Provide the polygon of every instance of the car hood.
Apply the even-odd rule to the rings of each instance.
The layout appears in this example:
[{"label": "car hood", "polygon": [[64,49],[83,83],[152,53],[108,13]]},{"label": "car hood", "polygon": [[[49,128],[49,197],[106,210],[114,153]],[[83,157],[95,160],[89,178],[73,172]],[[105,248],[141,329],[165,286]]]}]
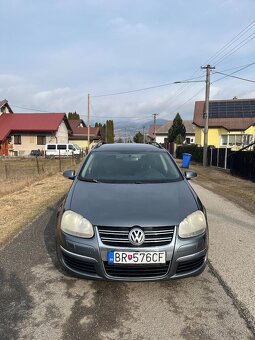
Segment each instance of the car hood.
[{"label": "car hood", "polygon": [[65,206],[65,210],[71,210],[80,214],[89,220],[93,225],[110,226],[132,226],[136,225],[143,226],[158,226],[177,225],[188,215],[198,209],[196,197],[186,180],[171,183],[139,184],[123,184],[101,183],[92,183],[76,180],[73,184],[66,201]]}]

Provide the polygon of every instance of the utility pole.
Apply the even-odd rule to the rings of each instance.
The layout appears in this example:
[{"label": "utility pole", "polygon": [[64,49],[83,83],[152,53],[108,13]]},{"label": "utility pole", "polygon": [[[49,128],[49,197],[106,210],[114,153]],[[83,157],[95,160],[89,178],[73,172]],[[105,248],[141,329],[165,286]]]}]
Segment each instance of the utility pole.
[{"label": "utility pole", "polygon": [[88,153],[90,150],[90,94],[88,94]]},{"label": "utility pole", "polygon": [[208,135],[209,115],[209,107],[210,87],[210,73],[212,69],[215,69],[215,67],[210,67],[212,66],[208,65],[200,68],[205,69],[206,69],[206,82],[205,101],[205,108],[204,117],[205,121],[204,128],[204,138],[203,157],[203,167],[206,167],[207,163],[207,157],[208,139]]},{"label": "utility pole", "polygon": [[155,113],[153,115],[152,113],[154,120],[154,131],[153,135],[154,137],[154,141],[156,141],[156,118],[158,115],[159,114]]},{"label": "utility pole", "polygon": [[145,126],[143,126],[143,143],[145,143]]}]

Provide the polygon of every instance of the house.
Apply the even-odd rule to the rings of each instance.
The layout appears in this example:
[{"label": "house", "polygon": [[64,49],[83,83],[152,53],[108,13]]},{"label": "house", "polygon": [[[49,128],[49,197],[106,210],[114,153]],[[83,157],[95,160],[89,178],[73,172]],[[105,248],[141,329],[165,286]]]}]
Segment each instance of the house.
[{"label": "house", "polygon": [[[209,102],[209,112],[208,135],[208,145],[212,145],[216,147],[230,147],[234,149],[239,149],[244,146],[249,145],[255,138],[255,99],[238,99],[234,98],[229,100],[215,100]],[[204,126],[205,122],[204,115],[204,101],[196,101],[195,105],[193,123],[196,126],[195,131],[195,143],[203,146],[204,142]]]},{"label": "house", "polygon": [[[166,124],[160,126],[156,131],[156,142],[163,144],[168,141],[168,132],[171,127],[173,123],[173,120],[171,120],[166,123]],[[192,123],[192,120],[183,120],[183,123],[185,127],[186,131],[186,135],[184,143],[187,144],[193,144],[195,141],[195,127]]]},{"label": "house", "polygon": [[6,99],[1,101],[0,99],[0,115],[4,113],[13,113],[13,112],[10,106],[9,105],[7,100]]},{"label": "house", "polygon": [[13,113],[7,106],[8,112],[6,111],[0,113],[0,155],[4,156],[13,155],[25,156],[30,154],[31,150],[37,149],[44,150],[44,145],[47,143],[68,143],[69,135],[71,129],[66,116],[65,113]]},{"label": "house", "polygon": [[[88,146],[88,129],[82,119],[77,119],[75,120],[68,120],[69,124],[71,128],[71,133],[69,137],[69,141],[72,143],[77,144],[81,147],[80,148],[86,149]],[[93,144],[92,145],[96,143],[100,140],[101,136],[100,135],[100,128],[98,127],[90,127],[90,144]]]},{"label": "house", "polygon": [[156,124],[155,126],[153,125],[150,126],[148,132],[147,136],[150,141],[154,141],[155,140],[155,136],[157,129],[161,127],[163,125],[158,125]]}]

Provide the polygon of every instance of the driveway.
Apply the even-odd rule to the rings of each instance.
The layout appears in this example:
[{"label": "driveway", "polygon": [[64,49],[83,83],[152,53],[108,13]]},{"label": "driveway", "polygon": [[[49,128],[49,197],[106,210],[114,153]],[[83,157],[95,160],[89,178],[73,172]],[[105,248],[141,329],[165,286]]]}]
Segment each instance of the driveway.
[{"label": "driveway", "polygon": [[54,222],[56,209],[49,209],[25,229],[0,251],[0,315],[0,340],[23,339],[50,339],[54,340],[81,339],[87,340],[108,339],[195,339],[254,339],[254,265],[251,254],[254,254],[254,216],[216,195],[194,184],[196,190],[206,205],[210,224],[210,265],[201,276],[177,281],[141,283],[101,282],[82,280],[70,277],[61,272],[56,261],[54,238]]}]

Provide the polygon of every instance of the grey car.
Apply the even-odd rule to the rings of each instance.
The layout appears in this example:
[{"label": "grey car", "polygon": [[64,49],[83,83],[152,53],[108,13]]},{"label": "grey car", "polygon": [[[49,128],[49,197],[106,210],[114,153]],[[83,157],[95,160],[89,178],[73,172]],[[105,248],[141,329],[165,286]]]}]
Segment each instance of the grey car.
[{"label": "grey car", "polygon": [[74,181],[58,212],[56,232],[57,253],[61,266],[68,272],[75,276],[85,278],[105,280],[142,281],[175,279],[199,275],[204,270],[207,261],[208,241],[208,228],[205,208],[188,182],[196,173],[188,170],[183,174],[169,153],[159,145],[139,144],[98,144],[88,155],[77,174],[72,170],[65,170],[64,176]]}]

